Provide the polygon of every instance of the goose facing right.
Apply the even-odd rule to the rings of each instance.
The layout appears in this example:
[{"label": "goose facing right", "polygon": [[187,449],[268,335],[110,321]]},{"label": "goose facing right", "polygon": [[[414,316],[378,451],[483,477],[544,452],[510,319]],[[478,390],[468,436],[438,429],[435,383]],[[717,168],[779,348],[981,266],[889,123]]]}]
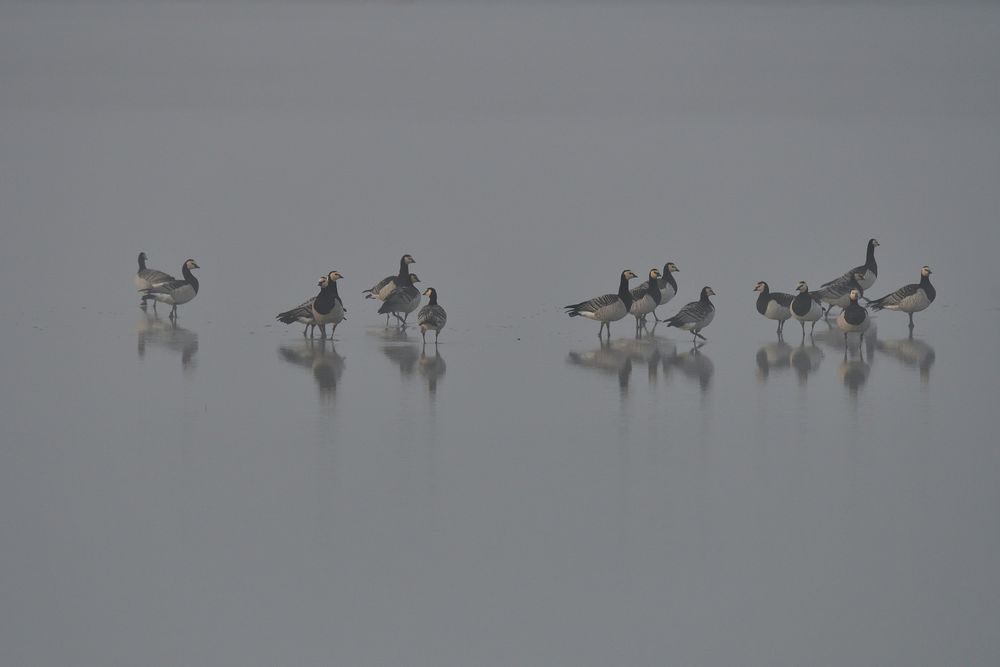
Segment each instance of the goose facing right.
[{"label": "goose facing right", "polygon": [[599,336],[600,338],[603,330],[607,326],[608,338],[610,340],[610,322],[617,321],[623,318],[628,314],[632,304],[632,298],[627,282],[637,276],[630,270],[623,270],[620,276],[619,288],[617,294],[607,294],[578,303],[564,306],[567,315],[571,317],[580,316],[600,322]]},{"label": "goose facing right", "polygon": [[709,297],[716,294],[710,286],[704,286],[701,292],[699,300],[686,304],[678,313],[663,321],[670,327],[676,327],[692,333],[695,339],[707,340],[700,332],[713,321],[715,313],[715,308]]},{"label": "goose facing right", "polygon": [[837,283],[845,283],[850,281],[856,274],[861,274],[857,279],[862,292],[873,286],[878,274],[878,266],[874,256],[875,248],[880,245],[877,239],[871,238],[868,242],[866,250],[866,260],[864,264],[853,268],[836,278],[824,284],[820,287],[824,288]]},{"label": "goose facing right", "polygon": [[154,300],[173,306],[168,317],[175,320],[177,316],[177,306],[193,300],[199,291],[199,280],[193,275],[192,270],[201,267],[192,259],[187,259],[182,266],[183,280],[173,280],[140,290],[143,294],[142,299],[143,303],[149,300]]},{"label": "goose facing right", "polygon": [[936,290],[930,282],[929,276],[933,273],[926,264],[920,271],[921,278],[919,283],[909,284],[885,296],[871,301],[868,306],[877,311],[885,309],[908,313],[909,317],[909,329],[914,329],[913,314],[927,308],[936,299]]},{"label": "goose facing right", "polygon": [[343,277],[338,271],[330,271],[325,278],[326,285],[322,278],[319,283],[321,287],[320,293],[316,296],[311,305],[312,316],[316,326],[320,328],[322,340],[326,338],[325,325],[330,322],[333,326],[331,332],[331,339],[340,322],[345,319],[345,309],[338,292],[337,281]]},{"label": "goose facing right", "polygon": [[410,254],[404,254],[401,258],[398,273],[384,278],[370,288],[363,291],[366,299],[376,299],[383,302],[397,286],[403,286],[405,282],[404,278],[409,274],[412,282],[417,282],[412,274],[409,273],[408,265],[416,262]]},{"label": "goose facing right", "polygon": [[656,307],[661,303],[662,294],[659,287],[660,272],[654,267],[649,272],[647,281],[630,290],[632,301],[629,311],[636,319],[636,330],[637,336],[644,323],[647,314],[655,311]]}]

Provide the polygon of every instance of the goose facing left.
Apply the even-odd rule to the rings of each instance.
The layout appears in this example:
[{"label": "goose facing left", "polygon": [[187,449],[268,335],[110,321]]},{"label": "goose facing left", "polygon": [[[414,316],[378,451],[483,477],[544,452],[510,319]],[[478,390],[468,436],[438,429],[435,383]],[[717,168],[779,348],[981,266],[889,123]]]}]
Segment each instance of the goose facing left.
[{"label": "goose facing left", "polygon": [[[136,274],[133,278],[133,282],[137,290],[147,289],[157,285],[176,280],[175,277],[162,271],[148,268],[146,264],[148,257],[145,252],[138,253],[138,270]],[[156,308],[156,303],[154,300],[154,312]],[[145,301],[143,301],[143,306],[145,306]]]},{"label": "goose facing left", "polygon": [[794,297],[790,294],[778,292],[771,292],[768,285],[765,281],[758,281],[753,291],[758,292],[759,296],[756,301],[756,310],[766,318],[778,321],[777,332],[779,339],[782,335],[784,323],[792,316],[790,308]]},{"label": "goose facing left", "polygon": [[169,317],[174,320],[177,316],[177,306],[193,300],[198,293],[199,287],[199,280],[193,275],[192,270],[201,267],[192,259],[187,259],[182,266],[182,273],[183,279],[176,279],[139,290],[143,293],[142,301],[153,300],[165,303],[172,306]]},{"label": "goose facing left", "polygon": [[630,280],[637,277],[631,270],[624,270],[620,275],[619,287],[617,294],[607,294],[574,304],[564,306],[567,315],[571,317],[580,316],[600,322],[599,337],[601,337],[604,328],[607,327],[608,339],[610,339],[610,322],[617,321],[623,318],[628,314],[632,304],[632,297],[628,285]]},{"label": "goose facing left", "polygon": [[639,333],[644,323],[647,314],[655,311],[656,307],[661,304],[662,294],[659,286],[660,272],[655,267],[649,271],[649,280],[630,290],[632,301],[629,311],[636,319],[636,333]]}]

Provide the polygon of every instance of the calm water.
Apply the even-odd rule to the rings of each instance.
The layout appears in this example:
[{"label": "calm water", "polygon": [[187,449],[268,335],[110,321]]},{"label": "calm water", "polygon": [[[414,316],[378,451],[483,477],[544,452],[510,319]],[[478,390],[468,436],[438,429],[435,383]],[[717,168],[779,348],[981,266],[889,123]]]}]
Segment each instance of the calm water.
[{"label": "calm water", "polygon": [[[0,663],[14,665],[887,665],[998,664],[1000,454],[995,435],[1000,304],[994,260],[1000,245],[1000,10],[973,4],[859,6],[413,3],[93,3],[0,4],[0,276],[7,287],[0,295]],[[783,344],[753,306],[757,279],[786,292],[801,278],[816,285],[861,262],[868,237],[880,238],[878,295],[917,279],[920,265],[931,264],[939,296],[908,340],[905,315],[880,313],[863,354],[821,323],[803,345],[794,322]],[[613,290],[624,267],[640,273],[676,261],[680,293],[664,315],[713,285],[718,314],[699,351],[685,334],[660,327],[637,341],[623,319],[599,345],[596,323],[566,319],[560,306]],[[450,315],[439,346],[421,346],[419,332],[388,330],[360,291],[393,271],[404,251]],[[150,266],[176,273],[187,256],[199,261],[202,291],[173,324],[139,310],[131,279],[139,249],[150,253]],[[308,341],[272,317],[314,294],[319,275],[336,268],[348,313],[333,342]]]}]

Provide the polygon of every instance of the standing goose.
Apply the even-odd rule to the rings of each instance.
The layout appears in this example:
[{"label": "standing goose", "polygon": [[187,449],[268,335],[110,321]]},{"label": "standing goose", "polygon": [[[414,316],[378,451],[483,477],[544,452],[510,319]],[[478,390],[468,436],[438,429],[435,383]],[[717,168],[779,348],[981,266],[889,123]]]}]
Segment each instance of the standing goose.
[{"label": "standing goose", "polygon": [[[847,307],[850,302],[849,294],[853,290],[857,290],[859,295],[863,295],[863,289],[860,284],[859,279],[863,274],[856,273],[845,280],[840,279],[819,289],[812,294],[830,306],[837,306],[842,309]],[[828,308],[826,314],[828,317],[830,309]]]},{"label": "standing goose", "polygon": [[638,335],[648,313],[654,312],[656,307],[660,305],[662,296],[659,286],[660,272],[654,268],[649,271],[649,279],[630,291],[632,301],[629,311],[636,319],[636,331]]},{"label": "standing goose", "polygon": [[[146,263],[148,258],[145,252],[140,252],[138,256],[138,269],[137,274],[133,277],[133,282],[137,290],[147,289],[166,282],[176,280],[173,276],[162,271],[147,268]],[[156,301],[153,302],[154,312],[156,309]],[[145,308],[145,300],[141,303]]]},{"label": "standing goose", "polygon": [[872,287],[877,277],[878,269],[874,254],[875,248],[881,244],[874,237],[868,241],[866,253],[866,260],[863,265],[857,266],[846,272],[839,277],[825,283],[820,287],[826,287],[839,282],[848,282],[856,274],[861,274],[861,277],[857,279],[862,291]]},{"label": "standing goose", "polygon": [[716,294],[710,286],[705,286],[702,290],[698,301],[688,303],[675,315],[665,320],[666,324],[693,333],[695,339],[707,340],[700,332],[713,321],[715,313],[715,308],[709,297]]},{"label": "standing goose", "polygon": [[388,326],[388,315],[391,314],[397,318],[401,326],[405,328],[407,316],[419,306],[421,299],[421,294],[413,285],[410,273],[403,273],[401,277],[397,277],[396,281],[402,280],[401,284],[395,283],[395,287],[385,299],[378,313],[387,315],[386,326]]},{"label": "standing goose", "polygon": [[822,317],[825,311],[818,297],[809,292],[808,286],[805,281],[799,281],[797,288],[798,293],[793,299],[789,308],[791,316],[800,322],[802,329],[802,339],[805,340],[805,322],[812,322],[810,333],[811,336],[815,327],[815,323]]},{"label": "standing goose", "polygon": [[[668,261],[665,264],[658,282],[661,294],[660,306],[666,304],[676,296],[678,289],[677,283],[672,273],[680,271],[675,263]],[[657,322],[662,321],[657,318],[654,310],[654,318]]]},{"label": "standing goose", "polygon": [[619,288],[617,294],[607,294],[575,304],[564,306],[569,316],[574,317],[580,316],[600,322],[599,337],[606,326],[610,340],[610,322],[620,320],[628,314],[632,303],[632,298],[628,285],[628,281],[637,276],[630,270],[626,270],[621,273]]},{"label": "standing goose", "polygon": [[852,289],[849,294],[849,305],[837,316],[837,326],[844,333],[845,349],[845,356],[847,351],[847,335],[851,332],[858,332],[860,335],[860,343],[863,344],[865,331],[870,327],[870,321],[866,309],[857,303],[860,293],[858,289]]},{"label": "standing goose", "polygon": [[143,293],[142,301],[153,300],[173,305],[168,317],[176,320],[177,306],[193,300],[199,291],[199,280],[192,274],[191,270],[201,267],[192,259],[187,259],[182,266],[183,280],[176,279],[139,290]]},{"label": "standing goose", "polygon": [[886,309],[909,313],[909,328],[913,330],[913,313],[926,309],[936,299],[936,290],[930,282],[929,276],[932,272],[926,264],[920,271],[921,278],[919,283],[907,285],[883,297],[870,301],[868,305],[875,311]]},{"label": "standing goose", "polygon": [[147,289],[163,283],[176,280],[173,276],[162,271],[147,268],[146,263],[148,258],[145,252],[140,252],[138,256],[138,270],[133,280],[137,290]]},{"label": "standing goose", "polygon": [[756,301],[756,309],[763,317],[778,321],[777,333],[780,339],[783,333],[784,322],[791,317],[790,307],[794,297],[788,293],[770,292],[768,284],[763,281],[759,281],[753,291],[761,293]]},{"label": "standing goose", "polygon": [[[313,332],[316,326],[316,322],[313,316],[312,307],[316,297],[312,297],[293,309],[278,314],[275,318],[286,324],[290,324],[296,321],[305,325],[303,332],[304,337],[310,332],[310,326]],[[321,288],[325,287],[329,282],[329,276],[322,276],[318,284]],[[344,311],[346,314],[346,307]]]},{"label": "standing goose", "polygon": [[428,304],[421,308],[417,316],[417,322],[420,327],[423,341],[426,342],[426,331],[431,330],[435,331],[435,345],[441,329],[445,326],[447,319],[446,311],[437,302],[437,294],[436,289],[429,287],[422,294],[428,297]]},{"label": "standing goose", "polygon": [[332,322],[331,339],[339,323],[345,319],[345,310],[338,292],[337,281],[343,277],[338,271],[331,271],[325,278],[326,285],[322,278],[319,283],[321,290],[312,302],[310,307],[315,325],[320,327],[322,340],[326,338],[325,325]]},{"label": "standing goose", "polygon": [[415,277],[410,274],[407,266],[415,262],[411,254],[406,254],[401,257],[400,262],[399,270],[397,274],[388,276],[383,279],[370,288],[363,291],[366,299],[377,299],[383,302],[395,288],[404,284],[404,277],[409,274],[411,278],[412,282],[416,282]]}]

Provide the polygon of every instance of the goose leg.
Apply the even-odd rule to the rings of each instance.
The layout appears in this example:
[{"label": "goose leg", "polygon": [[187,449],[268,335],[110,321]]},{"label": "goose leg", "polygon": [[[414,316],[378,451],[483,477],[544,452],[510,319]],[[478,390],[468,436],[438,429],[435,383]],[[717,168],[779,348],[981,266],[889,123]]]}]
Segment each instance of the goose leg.
[{"label": "goose leg", "polygon": [[908,314],[909,316],[909,327],[911,331],[915,326],[913,320],[913,314],[912,312]]}]

